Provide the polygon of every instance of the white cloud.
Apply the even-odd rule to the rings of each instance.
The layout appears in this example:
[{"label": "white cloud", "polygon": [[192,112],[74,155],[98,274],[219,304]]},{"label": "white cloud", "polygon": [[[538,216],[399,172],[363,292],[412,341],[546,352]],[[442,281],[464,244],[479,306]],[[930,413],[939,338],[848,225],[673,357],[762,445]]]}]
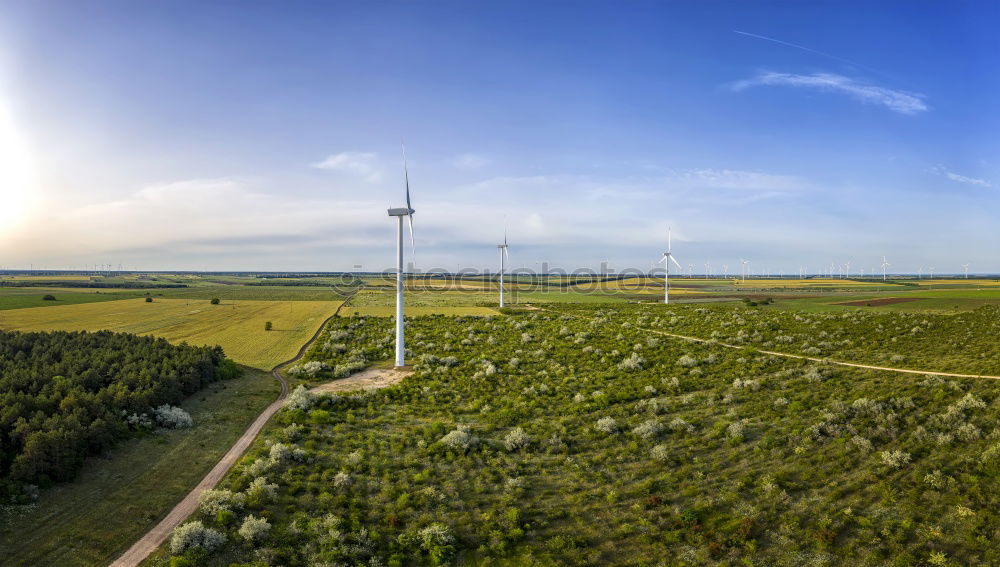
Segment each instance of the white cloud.
[{"label": "white cloud", "polygon": [[925,95],[913,93],[863,83],[854,79],[840,75],[827,73],[817,73],[810,75],[770,72],[763,72],[755,77],[734,83],[730,86],[737,91],[758,86],[784,86],[815,89],[823,91],[840,93],[866,104],[880,105],[900,114],[913,115],[926,111],[930,108],[924,103]]},{"label": "white cloud", "polygon": [[348,151],[331,155],[319,162],[312,164],[314,168],[336,171],[344,171],[352,173],[371,183],[375,183],[381,180],[382,172],[377,163],[377,154],[372,152],[360,152]]},{"label": "white cloud", "polygon": [[989,188],[993,186],[991,182],[985,179],[969,177],[952,172],[941,166],[934,167],[935,172],[955,182],[979,186]]},{"label": "white cloud", "polygon": [[455,157],[452,163],[454,167],[461,169],[477,169],[489,164],[490,160],[486,157],[479,154],[471,153],[466,153]]}]

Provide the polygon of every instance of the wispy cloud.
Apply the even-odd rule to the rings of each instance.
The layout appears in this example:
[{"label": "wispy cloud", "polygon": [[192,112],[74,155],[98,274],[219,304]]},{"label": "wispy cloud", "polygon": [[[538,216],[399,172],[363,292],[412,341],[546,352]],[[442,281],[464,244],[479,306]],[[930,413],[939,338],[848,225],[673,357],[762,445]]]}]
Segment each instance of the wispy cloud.
[{"label": "wispy cloud", "polygon": [[452,163],[456,168],[463,169],[478,169],[490,163],[490,159],[482,155],[473,153],[466,153],[455,157]]},{"label": "wispy cloud", "polygon": [[940,165],[934,168],[934,171],[940,175],[942,175],[952,181],[972,185],[989,188],[993,186],[989,180],[965,176],[949,171],[943,166]]},{"label": "wispy cloud", "polygon": [[352,173],[371,183],[379,182],[382,177],[382,172],[377,163],[377,153],[347,151],[331,155],[319,162],[312,164],[314,168],[336,171],[344,171]]},{"label": "wispy cloud", "polygon": [[895,112],[906,115],[913,115],[930,110],[924,101],[924,95],[867,84],[852,78],[830,73],[818,73],[807,75],[789,73],[763,72],[752,78],[731,84],[732,90],[739,91],[758,86],[781,86],[805,88],[844,94],[862,103],[883,106]]}]

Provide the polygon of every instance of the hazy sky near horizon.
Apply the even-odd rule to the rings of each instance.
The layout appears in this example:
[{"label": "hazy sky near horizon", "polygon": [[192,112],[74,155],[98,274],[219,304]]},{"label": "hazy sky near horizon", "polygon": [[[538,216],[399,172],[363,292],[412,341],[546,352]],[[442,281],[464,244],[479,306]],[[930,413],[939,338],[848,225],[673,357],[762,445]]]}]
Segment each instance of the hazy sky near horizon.
[{"label": "hazy sky near horizon", "polygon": [[737,272],[740,256],[769,271],[826,270],[832,262],[871,270],[885,254],[898,272],[933,266],[938,271],[1000,272],[1000,35],[1000,5],[989,2],[359,2],[0,1],[0,266],[65,268],[107,263],[139,269],[300,270],[384,269],[394,264],[395,225],[384,209],[402,203],[401,138],[408,147],[418,267],[494,266],[506,222],[513,265],[610,266],[647,268],[664,250],[667,225],[673,226],[675,255],[686,265]]}]

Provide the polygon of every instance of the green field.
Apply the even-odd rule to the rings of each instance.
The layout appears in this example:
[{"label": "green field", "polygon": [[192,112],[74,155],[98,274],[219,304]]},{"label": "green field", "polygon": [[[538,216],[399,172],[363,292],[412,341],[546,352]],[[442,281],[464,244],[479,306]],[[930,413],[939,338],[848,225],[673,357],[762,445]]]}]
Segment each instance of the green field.
[{"label": "green field", "polygon": [[[93,291],[82,291],[78,289],[50,288],[0,288],[0,311],[34,307],[48,307],[107,301],[111,301],[130,296],[121,294],[109,293],[97,293]],[[55,300],[42,300],[45,295],[55,296]]]},{"label": "green field", "polygon": [[75,481],[44,490],[36,504],[0,507],[0,547],[3,551],[2,564],[6,566],[105,566],[155,524],[205,475],[258,414],[276,397],[279,387],[269,372],[250,369],[240,378],[213,384],[181,404],[193,416],[194,428],[178,430],[165,430],[132,439],[118,445],[103,458],[91,458]]},{"label": "green field", "polygon": [[[0,311],[0,329],[32,331],[55,330],[107,330],[159,336],[176,343],[221,345],[229,357],[241,364],[261,369],[268,369],[292,357],[319,327],[322,322],[336,311],[340,301],[285,301],[227,300],[218,305],[211,305],[208,300],[166,299],[156,298],[151,304],[137,298],[118,301]],[[273,331],[264,331],[265,321],[273,321]]]}]

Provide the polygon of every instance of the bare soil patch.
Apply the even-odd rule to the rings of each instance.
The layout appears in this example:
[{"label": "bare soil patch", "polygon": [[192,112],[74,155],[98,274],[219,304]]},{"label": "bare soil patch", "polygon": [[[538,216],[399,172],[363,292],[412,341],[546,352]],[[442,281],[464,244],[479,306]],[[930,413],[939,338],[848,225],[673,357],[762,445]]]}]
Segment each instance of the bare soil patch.
[{"label": "bare soil patch", "polygon": [[398,369],[394,368],[370,368],[345,378],[326,383],[313,388],[311,392],[316,394],[362,390],[379,389],[399,383],[403,379],[414,372],[411,368]]},{"label": "bare soil patch", "polygon": [[856,306],[869,306],[873,307],[918,301],[922,300],[924,298],[882,298],[878,299],[874,299],[837,303],[835,305]]}]

